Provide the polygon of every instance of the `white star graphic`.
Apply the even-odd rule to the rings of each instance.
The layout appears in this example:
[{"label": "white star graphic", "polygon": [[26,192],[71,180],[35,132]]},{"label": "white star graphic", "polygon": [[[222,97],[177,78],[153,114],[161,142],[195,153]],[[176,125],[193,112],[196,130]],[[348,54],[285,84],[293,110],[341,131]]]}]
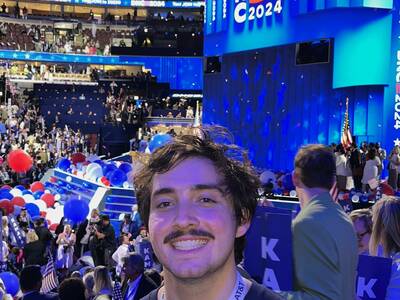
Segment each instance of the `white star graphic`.
[{"label": "white star graphic", "polygon": [[400,139],[398,138],[395,140],[394,141],[395,146],[400,146]]}]

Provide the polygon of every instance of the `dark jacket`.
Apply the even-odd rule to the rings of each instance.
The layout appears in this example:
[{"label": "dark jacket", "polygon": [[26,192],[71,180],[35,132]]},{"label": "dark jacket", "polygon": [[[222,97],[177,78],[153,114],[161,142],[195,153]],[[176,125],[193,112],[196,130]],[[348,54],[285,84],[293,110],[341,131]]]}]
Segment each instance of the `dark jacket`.
[{"label": "dark jacket", "polygon": [[[128,299],[131,300],[137,300],[141,299],[147,295],[152,291],[156,289],[157,289],[157,285],[147,276],[143,274],[138,286],[138,288],[135,295],[133,299]],[[129,287],[126,280],[125,280],[122,286],[122,292],[123,298],[124,300],[129,289]]]},{"label": "dark jacket", "polygon": [[45,255],[46,248],[44,244],[40,241],[38,240],[33,242],[32,242],[25,245],[23,249],[23,253],[25,260],[25,265],[45,265],[47,262]]},{"label": "dark jacket", "polygon": [[21,298],[21,300],[58,300],[58,294],[50,293],[44,294],[37,292],[33,292]]},{"label": "dark jacket", "polygon": [[[252,281],[252,284],[249,291],[248,292],[245,297],[244,300],[283,300],[285,299],[281,297],[270,290],[266,287]],[[141,300],[157,300],[157,296],[158,290],[158,289],[154,290],[146,296],[140,299]]]},{"label": "dark jacket", "polygon": [[40,240],[45,246],[49,245],[52,240],[53,240],[53,236],[49,230],[49,229],[43,226],[41,226],[35,228],[35,231],[39,238],[39,242]]}]

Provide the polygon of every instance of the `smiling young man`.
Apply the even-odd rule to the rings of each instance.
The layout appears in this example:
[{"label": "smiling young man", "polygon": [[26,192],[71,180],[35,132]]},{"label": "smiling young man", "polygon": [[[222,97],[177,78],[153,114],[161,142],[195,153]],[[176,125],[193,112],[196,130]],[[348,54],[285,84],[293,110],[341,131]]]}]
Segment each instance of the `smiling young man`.
[{"label": "smiling young man", "polygon": [[241,276],[237,270],[235,257],[241,257],[244,243],[244,235],[248,229],[257,204],[257,196],[258,180],[247,162],[242,163],[225,155],[227,151],[242,154],[234,147],[214,143],[209,132],[202,131],[202,138],[195,135],[185,135],[177,138],[155,151],[148,162],[134,178],[140,213],[149,229],[149,235],[154,251],[164,268],[164,285],[142,299],[159,300],[189,300],[205,299],[209,300],[252,299],[282,299],[268,289]]}]

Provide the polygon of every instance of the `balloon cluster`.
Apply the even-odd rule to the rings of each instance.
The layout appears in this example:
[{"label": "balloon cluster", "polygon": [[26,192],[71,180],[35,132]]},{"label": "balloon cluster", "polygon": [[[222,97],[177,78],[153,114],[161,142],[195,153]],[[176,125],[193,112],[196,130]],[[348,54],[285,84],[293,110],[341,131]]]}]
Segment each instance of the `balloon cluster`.
[{"label": "balloon cluster", "polygon": [[268,189],[272,193],[276,195],[292,196],[292,197],[296,196],[295,187],[292,180],[292,173],[274,172],[270,170],[266,170],[260,174],[259,178],[262,185],[264,189]]},{"label": "balloon cluster", "polygon": [[[76,153],[71,156],[71,159],[63,158],[59,161],[56,167],[66,172],[68,172],[76,176],[107,186],[128,188],[132,188],[132,182],[127,178],[131,178],[133,169],[132,164],[125,162],[106,162],[101,160],[97,157],[93,156],[87,158],[81,153]],[[71,181],[72,177],[67,177],[66,180]]]},{"label": "balloon cluster", "polygon": [[6,215],[14,214],[16,216],[20,214],[22,209],[25,208],[32,220],[42,217],[46,219],[50,229],[54,230],[61,218],[64,217],[68,219],[71,223],[77,223],[83,221],[87,216],[89,211],[89,207],[86,201],[74,198],[66,200],[65,205],[60,202],[61,198],[61,195],[47,188],[52,183],[46,182],[44,185],[41,181],[36,181],[31,184],[28,189],[21,185],[18,185],[13,188],[8,185],[3,185],[0,189],[0,207]]}]

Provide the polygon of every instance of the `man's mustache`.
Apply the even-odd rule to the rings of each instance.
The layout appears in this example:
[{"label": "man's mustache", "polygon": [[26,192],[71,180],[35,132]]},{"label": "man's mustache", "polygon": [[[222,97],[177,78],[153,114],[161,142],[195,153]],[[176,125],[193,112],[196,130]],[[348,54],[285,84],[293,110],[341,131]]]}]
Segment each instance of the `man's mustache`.
[{"label": "man's mustache", "polygon": [[213,239],[215,239],[215,237],[210,233],[203,230],[197,229],[192,229],[188,231],[177,230],[172,232],[165,237],[164,242],[165,244],[170,242],[172,240],[178,238],[182,236],[188,235],[200,237],[205,237]]}]

